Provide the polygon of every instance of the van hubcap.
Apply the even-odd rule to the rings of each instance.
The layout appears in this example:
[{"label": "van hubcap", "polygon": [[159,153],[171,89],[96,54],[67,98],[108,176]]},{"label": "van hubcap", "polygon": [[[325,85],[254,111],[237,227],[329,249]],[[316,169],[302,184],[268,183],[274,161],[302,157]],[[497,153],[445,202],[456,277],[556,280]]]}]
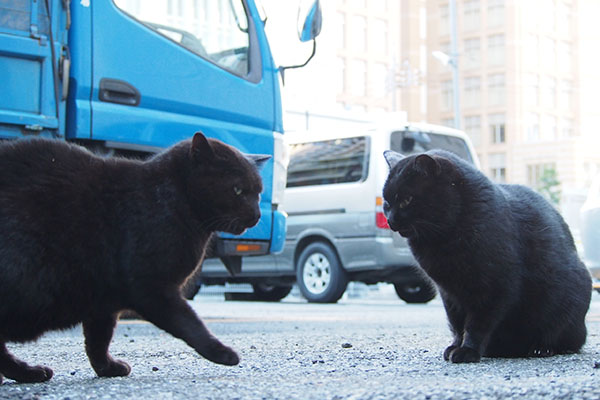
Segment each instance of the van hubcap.
[{"label": "van hubcap", "polygon": [[304,283],[308,291],[313,294],[321,294],[327,290],[331,279],[330,264],[326,256],[320,253],[314,253],[306,261],[304,265],[303,276]]}]

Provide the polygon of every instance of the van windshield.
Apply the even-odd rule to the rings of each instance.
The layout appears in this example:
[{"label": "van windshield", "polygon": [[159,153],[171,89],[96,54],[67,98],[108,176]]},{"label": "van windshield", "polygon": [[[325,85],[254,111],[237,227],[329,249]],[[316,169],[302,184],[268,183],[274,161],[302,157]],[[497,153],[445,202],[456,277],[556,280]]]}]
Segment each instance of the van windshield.
[{"label": "van windshield", "polygon": [[364,137],[356,137],[294,144],[290,146],[290,160],[287,178],[287,187],[332,184],[363,181],[367,178],[368,170],[369,139]]},{"label": "van windshield", "polygon": [[470,163],[474,162],[468,149],[467,144],[464,140],[458,137],[434,133],[404,130],[406,131],[395,131],[391,133],[391,141],[390,146],[391,150],[398,152],[406,156],[409,155],[435,149],[441,149],[452,152]]}]

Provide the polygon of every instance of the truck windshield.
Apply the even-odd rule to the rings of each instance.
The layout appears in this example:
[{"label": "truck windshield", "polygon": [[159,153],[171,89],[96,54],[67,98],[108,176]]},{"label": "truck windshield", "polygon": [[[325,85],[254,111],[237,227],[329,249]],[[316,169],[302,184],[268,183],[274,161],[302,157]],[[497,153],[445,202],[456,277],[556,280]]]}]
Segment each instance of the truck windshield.
[{"label": "truck windshield", "polygon": [[211,0],[200,2],[193,0],[181,0],[177,1],[161,0],[155,0],[151,2],[143,2],[135,0],[113,0],[118,7],[136,20],[188,50],[235,74],[244,77],[249,74],[249,46],[248,19],[242,0]]},{"label": "truck windshield", "polygon": [[391,149],[404,155],[409,155],[435,149],[441,149],[452,152],[470,163],[474,162],[471,156],[466,142],[459,137],[442,134],[438,134],[429,132],[424,132],[404,130],[405,131],[396,131],[391,133]]}]

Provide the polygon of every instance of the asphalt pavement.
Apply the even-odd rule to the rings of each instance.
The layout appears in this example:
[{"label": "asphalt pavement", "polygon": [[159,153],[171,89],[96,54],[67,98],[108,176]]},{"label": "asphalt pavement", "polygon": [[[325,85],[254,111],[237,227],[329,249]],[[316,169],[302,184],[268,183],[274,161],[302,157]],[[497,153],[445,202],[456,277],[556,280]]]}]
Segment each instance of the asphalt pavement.
[{"label": "asphalt pavement", "polygon": [[44,364],[54,369],[54,376],[49,382],[37,384],[19,384],[7,379],[0,387],[0,399],[345,399],[550,399],[600,399],[600,295],[595,292],[588,317],[588,341],[580,354],[537,359],[484,359],[479,364],[452,364],[443,360],[442,353],[451,340],[441,302],[437,299],[426,305],[408,305],[392,296],[384,296],[342,300],[337,304],[309,304],[296,297],[289,297],[281,303],[239,302],[224,301],[219,297],[198,296],[191,303],[216,336],[239,352],[242,363],[233,367],[220,366],[206,361],[185,344],[144,321],[120,320],[111,347],[112,356],[128,361],[132,368],[131,376],[119,378],[97,378],[90,366],[84,351],[81,327],[66,331],[50,333],[35,343],[8,345],[14,354],[32,364]]}]

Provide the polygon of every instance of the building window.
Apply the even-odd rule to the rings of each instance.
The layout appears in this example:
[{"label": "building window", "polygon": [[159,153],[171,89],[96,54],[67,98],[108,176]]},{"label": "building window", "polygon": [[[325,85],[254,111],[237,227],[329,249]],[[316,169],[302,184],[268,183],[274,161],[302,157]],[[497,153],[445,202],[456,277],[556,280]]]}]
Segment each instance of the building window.
[{"label": "building window", "polygon": [[371,48],[375,53],[383,55],[387,54],[388,50],[387,51],[388,43],[387,45],[388,37],[388,28],[387,21],[380,19],[375,19],[371,27]]},{"label": "building window", "polygon": [[387,0],[378,0],[380,1],[375,1],[369,3],[372,8],[373,11],[380,14],[384,14],[389,11],[388,10],[388,4]]},{"label": "building window", "polygon": [[545,76],[542,81],[542,93],[543,91],[542,98],[543,106],[549,108],[555,108],[556,104],[556,79],[552,77]]},{"label": "building window", "polygon": [[571,80],[561,80],[560,85],[559,106],[561,110],[572,110],[573,108],[572,100],[573,96],[573,84]]},{"label": "building window", "polygon": [[539,114],[535,113],[528,113],[526,122],[527,132],[527,141],[532,142],[538,141],[540,138],[540,118]]},{"label": "building window", "polygon": [[351,36],[349,46],[353,50],[359,52],[366,52],[366,21],[365,17],[361,16],[352,16],[352,25],[350,30]]},{"label": "building window", "polygon": [[539,76],[536,74],[526,74],[524,78],[525,82],[525,88],[524,86],[525,94],[524,96],[525,100],[525,105],[531,107],[535,107],[539,106]]},{"label": "building window", "polygon": [[496,66],[505,64],[505,54],[504,35],[500,34],[498,35],[492,35],[488,37],[488,65]]},{"label": "building window", "polygon": [[556,171],[556,165],[553,163],[542,163],[536,164],[527,165],[527,185],[532,188],[538,190],[542,185],[542,181],[544,174],[549,173],[546,171]]},{"label": "building window", "polygon": [[505,11],[504,0],[488,0],[488,21],[487,25],[490,27],[496,27],[504,25],[504,17]]},{"label": "building window", "polygon": [[490,130],[491,138],[491,143],[496,144],[505,143],[505,114],[491,114],[488,118],[488,122]]},{"label": "building window", "polygon": [[448,35],[450,32],[450,25],[449,10],[449,6],[450,5],[447,4],[440,6],[439,11],[440,9],[440,18],[439,31],[440,35]]},{"label": "building window", "polygon": [[561,137],[563,138],[567,138],[572,137],[576,135],[574,127],[574,123],[573,119],[569,118],[565,118],[561,120],[560,133]]},{"label": "building window", "polygon": [[464,84],[465,92],[465,98],[464,102],[465,107],[475,107],[481,105],[481,77],[467,77]]},{"label": "building window", "polygon": [[524,52],[523,59],[524,57],[526,67],[533,70],[537,70],[539,67],[539,63],[540,59],[539,54],[539,38],[536,34],[531,34],[527,36],[526,43],[523,50]]},{"label": "building window", "polygon": [[362,97],[366,95],[366,62],[362,60],[352,60],[351,77],[351,85],[352,95]]},{"label": "building window", "polygon": [[552,115],[543,115],[542,120],[540,135],[542,140],[547,141],[551,141],[556,139],[557,135],[557,118]]},{"label": "building window", "polygon": [[481,16],[480,7],[480,0],[469,0],[464,3],[464,17],[463,28],[466,30],[475,30],[479,29],[480,25]]},{"label": "building window", "polygon": [[539,20],[541,23],[544,33],[550,34],[554,34],[556,30],[556,10],[554,5],[554,1],[546,1],[543,5],[538,11],[541,15],[539,15]]},{"label": "building window", "polygon": [[387,82],[388,68],[386,64],[382,63],[374,63],[372,70],[371,83],[372,93],[375,98],[384,98],[387,93]]},{"label": "building window", "polygon": [[454,128],[455,127],[454,120],[453,118],[444,118],[446,119],[442,119],[441,124],[442,125],[447,127]]},{"label": "building window", "polygon": [[562,1],[557,4],[558,9],[557,13],[560,17],[557,22],[557,30],[559,34],[564,37],[569,37],[571,34],[571,27],[572,9],[572,5]]},{"label": "building window", "polygon": [[489,155],[489,164],[490,178],[494,181],[498,183],[506,183],[506,155],[503,153],[494,153]]},{"label": "building window", "polygon": [[572,73],[572,67],[573,55],[572,46],[570,42],[563,41],[559,41],[557,48],[557,56],[559,61],[558,65],[562,73]]},{"label": "building window", "polygon": [[465,131],[471,139],[475,147],[481,144],[481,116],[465,116]]},{"label": "building window", "polygon": [[549,38],[543,38],[541,45],[541,49],[542,65],[554,66],[556,62],[556,40]]},{"label": "building window", "polygon": [[446,80],[441,82],[441,107],[442,111],[448,111],[452,110],[453,102],[453,89],[451,80]]},{"label": "building window", "polygon": [[466,39],[464,43],[465,51],[464,56],[462,60],[464,68],[477,68],[480,66],[481,52],[481,46],[479,38]]},{"label": "building window", "polygon": [[505,78],[504,74],[493,74],[488,76],[488,101],[489,105],[494,106],[503,105],[505,102]]}]

